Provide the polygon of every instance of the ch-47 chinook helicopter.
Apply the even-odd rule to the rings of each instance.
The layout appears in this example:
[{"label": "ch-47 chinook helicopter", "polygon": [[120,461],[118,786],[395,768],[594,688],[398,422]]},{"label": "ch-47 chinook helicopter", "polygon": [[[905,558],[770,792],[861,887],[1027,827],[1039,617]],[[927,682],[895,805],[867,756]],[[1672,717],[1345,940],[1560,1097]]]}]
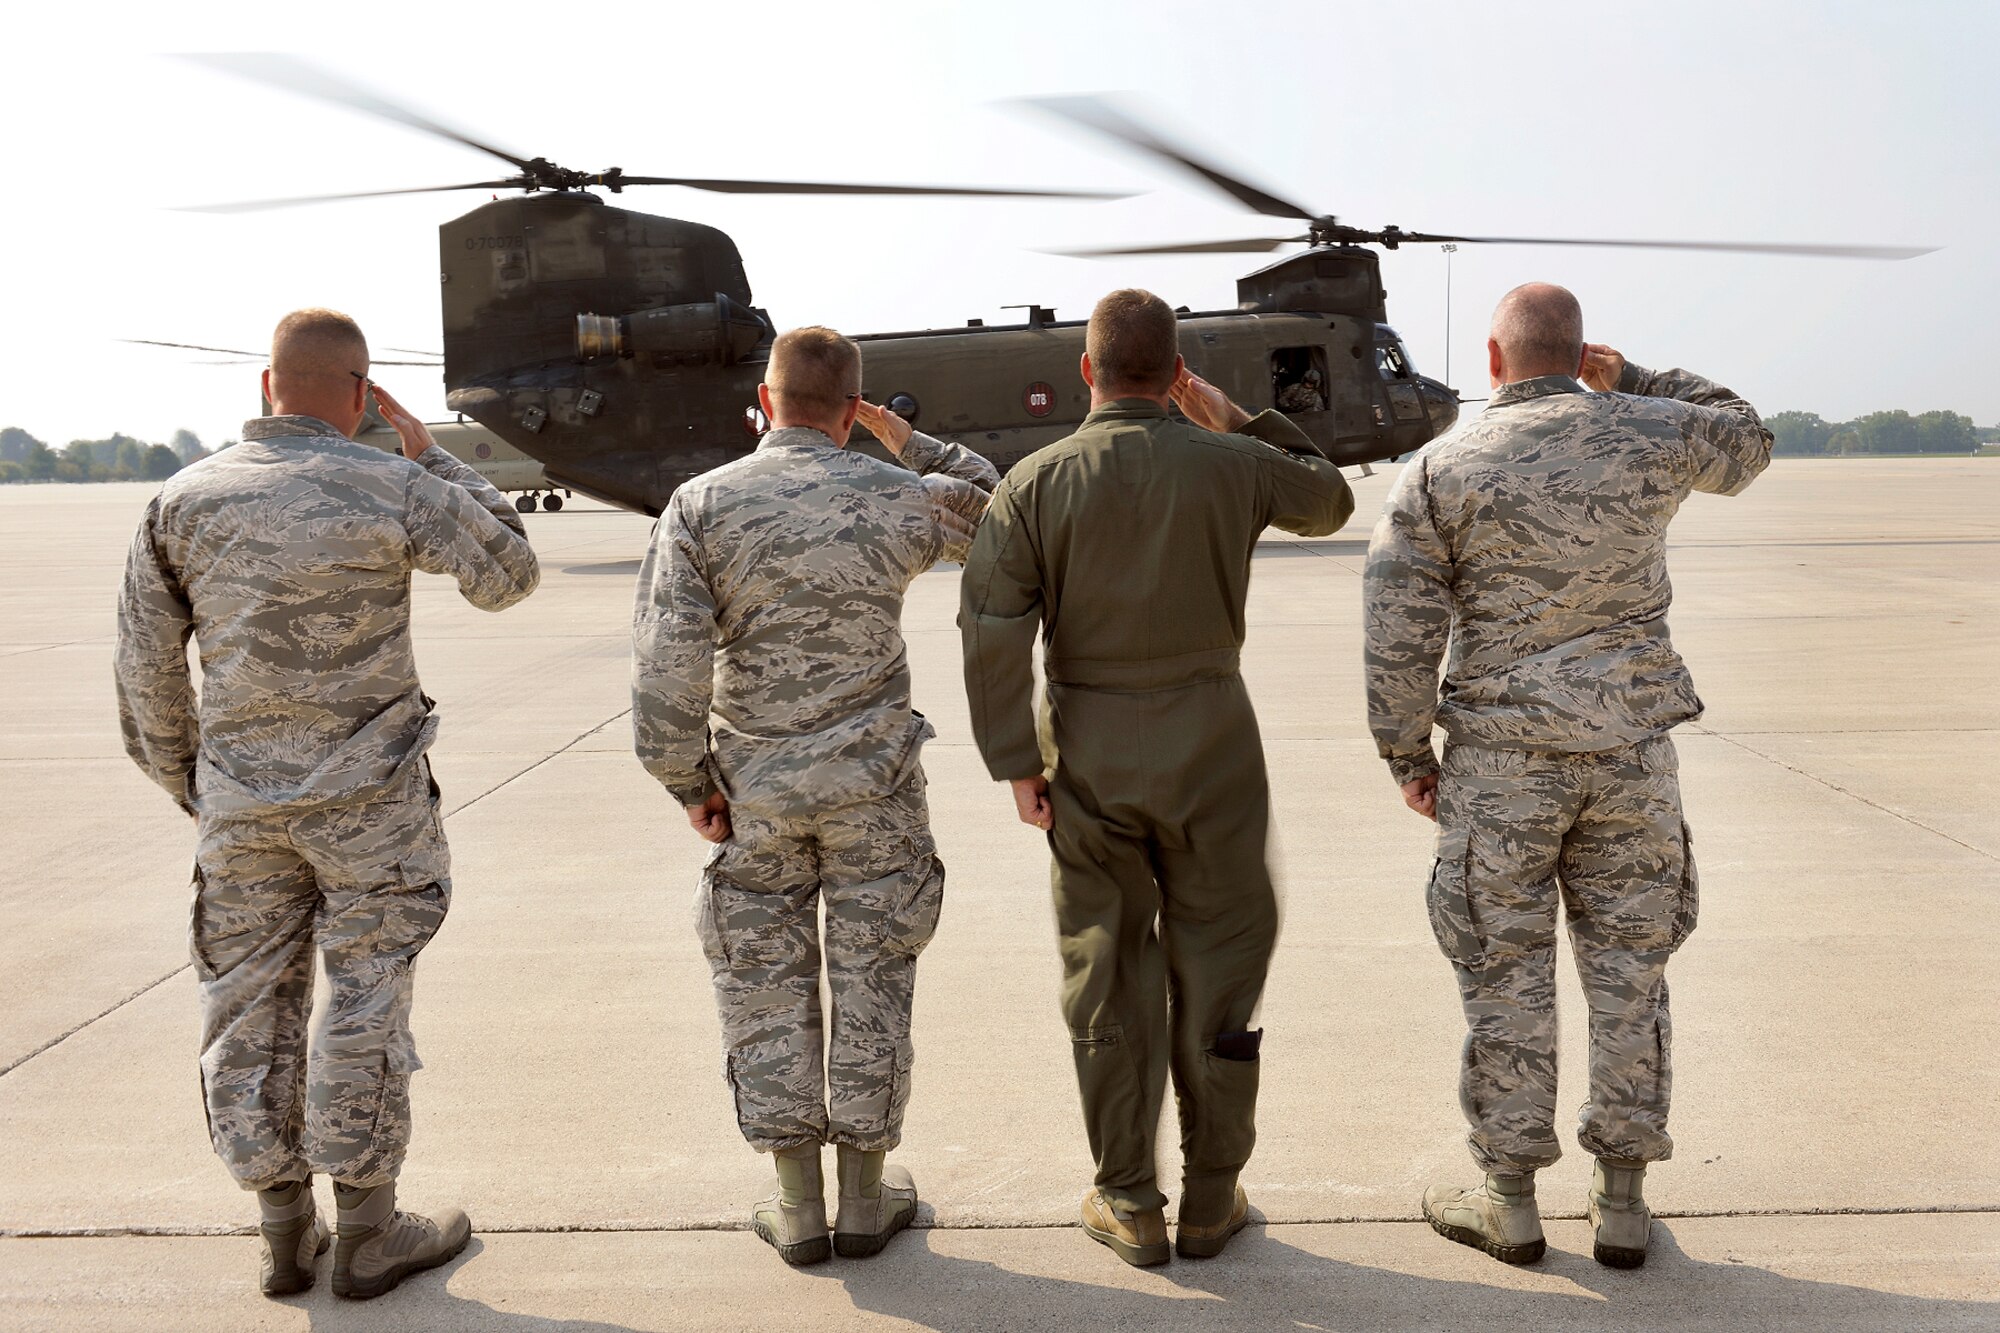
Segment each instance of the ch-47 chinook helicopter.
[{"label": "ch-47 chinook helicopter", "polygon": [[[222,56],[203,63],[382,117],[500,158],[519,174],[485,182],[219,206],[222,212],[358,197],[466,189],[517,190],[440,226],[446,404],[542,464],[552,482],[628,509],[656,516],[680,482],[752,449],[765,424],[754,402],[777,326],[753,297],[736,244],[717,228],[610,206],[594,191],[663,184],[727,193],[1056,195],[1061,192],[714,180],[581,172],[514,155],[283,57]],[[1176,253],[1269,253],[1302,242],[1309,247],[1240,278],[1233,307],[1181,314],[1182,349],[1190,366],[1248,408],[1282,407],[1334,463],[1352,465],[1404,455],[1450,427],[1458,415],[1459,395],[1440,381],[1419,375],[1389,321],[1376,247],[1420,242],[1566,244],[1907,259],[1921,248],[1484,237],[1359,229],[1291,203],[1193,156],[1097,98],[1059,98],[1033,105],[1194,173],[1256,212],[1307,224],[1304,235],[1072,252],[1092,256]],[[1089,406],[1076,370],[1086,326],[1032,305],[1023,324],[861,335],[867,394],[931,434],[966,444],[1005,468],[1076,428]]]}]

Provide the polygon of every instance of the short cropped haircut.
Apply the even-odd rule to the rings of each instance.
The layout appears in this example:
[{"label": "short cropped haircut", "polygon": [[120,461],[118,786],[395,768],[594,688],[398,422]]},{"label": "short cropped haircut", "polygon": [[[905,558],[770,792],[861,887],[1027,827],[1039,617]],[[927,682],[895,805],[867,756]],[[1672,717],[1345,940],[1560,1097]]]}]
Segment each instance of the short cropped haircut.
[{"label": "short cropped haircut", "polygon": [[807,326],[785,332],[774,343],[764,381],[774,399],[782,400],[788,409],[814,417],[836,416],[843,411],[849,398],[861,392],[861,350],[853,340],[823,326]]},{"label": "short cropped haircut", "polygon": [[368,346],[362,330],[350,316],[329,309],[311,308],[294,311],[281,319],[272,337],[270,363],[275,375],[294,384],[315,380],[345,379],[351,370],[365,373],[369,364]]},{"label": "short cropped haircut", "polygon": [[1583,346],[1583,327],[1580,303],[1568,289],[1548,283],[1528,283],[1509,291],[1495,309],[1490,333],[1510,371],[1522,377],[1577,373]]},{"label": "short cropped haircut", "polygon": [[1178,324],[1173,310],[1160,297],[1141,289],[1120,289],[1102,297],[1092,312],[1086,334],[1086,350],[1097,386],[1103,390],[1128,390],[1150,394],[1164,393],[1173,383],[1178,347]]}]

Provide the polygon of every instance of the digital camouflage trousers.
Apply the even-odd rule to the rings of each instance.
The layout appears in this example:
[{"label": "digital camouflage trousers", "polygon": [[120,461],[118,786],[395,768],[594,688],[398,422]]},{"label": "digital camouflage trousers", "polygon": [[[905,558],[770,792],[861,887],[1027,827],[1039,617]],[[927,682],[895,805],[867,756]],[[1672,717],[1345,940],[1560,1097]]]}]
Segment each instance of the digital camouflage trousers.
[{"label": "digital camouflage trousers", "polygon": [[[203,1027],[201,1074],[212,1146],[244,1189],[260,1189],[317,1173],[364,1188],[396,1177],[411,1135],[409,1076],[419,1066],[409,1028],[415,959],[445,918],[450,894],[449,857],[436,806],[422,797],[330,809],[283,819],[201,819],[191,921],[191,952],[199,979]],[[315,944],[322,958],[331,998],[308,1039]]]},{"label": "digital camouflage trousers", "polygon": [[[696,927],[713,974],[724,1039],[724,1070],[744,1137],[762,1152],[830,1141],[865,1150],[888,1150],[899,1144],[914,1055],[910,1029],[916,959],[935,931],[943,900],[944,872],[930,831],[924,781],[919,769],[902,788],[885,798],[807,817],[775,818],[732,806],[732,837],[717,846],[697,888]],[[825,974],[831,1001],[830,1024],[822,1020],[820,902],[825,902]]]},{"label": "digital camouflage trousers", "polygon": [[1690,837],[1682,815],[1674,744],[1665,736],[1608,751],[1568,754],[1447,747],[1438,792],[1438,849],[1426,899],[1434,934],[1456,971],[1468,1026],[1459,1087],[1473,1157],[1486,1171],[1509,1175],[1548,1166],[1561,1156],[1554,1125],[1557,1090],[1556,937],[1558,899],[1562,902],[1589,1016],[1589,1096],[1580,1113],[1579,1144],[1593,1155],[1640,1161],[1669,1158],[1670,1024],[1664,966],[1696,924],[1697,882]]}]

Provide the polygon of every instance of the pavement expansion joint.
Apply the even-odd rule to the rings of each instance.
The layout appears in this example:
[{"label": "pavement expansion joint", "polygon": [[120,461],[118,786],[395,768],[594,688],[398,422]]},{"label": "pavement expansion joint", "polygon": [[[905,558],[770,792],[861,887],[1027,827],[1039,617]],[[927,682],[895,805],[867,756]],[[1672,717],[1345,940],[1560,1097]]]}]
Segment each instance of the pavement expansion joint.
[{"label": "pavement expansion joint", "polygon": [[146,994],[191,967],[192,963],[183,963],[173,969],[122,998],[92,1017],[77,1024],[0,1068],[0,1077],[4,1077],[21,1066]]},{"label": "pavement expansion joint", "polygon": [[585,740],[631,712],[629,707],[587,728],[566,743],[489,788],[445,812],[447,819],[466,810],[507,787],[551,760],[571,750]]},{"label": "pavement expansion joint", "polygon": [[[1651,1212],[1660,1221],[1748,1218],[1874,1217],[2000,1215],[2000,1203],[1932,1205],[1700,1209]],[[42,1228],[0,1228],[0,1240],[169,1238],[188,1239],[240,1237],[255,1234],[256,1227],[246,1225],[165,1225],[157,1226]],[[724,1221],[647,1225],[582,1223],[561,1225],[476,1225],[473,1232],[485,1235],[615,1235],[749,1233],[749,1223]],[[1269,1221],[1253,1217],[1253,1224],[1271,1231],[1297,1227],[1398,1225],[1424,1228],[1428,1222],[1408,1214],[1337,1214]],[[954,1232],[1024,1232],[1075,1229],[1075,1219],[1037,1219],[988,1222],[918,1220],[911,1224],[910,1230]],[[1539,1213],[1544,1221],[1586,1221],[1583,1210],[1543,1210]]]},{"label": "pavement expansion joint", "polygon": [[1877,811],[1932,834],[1986,859],[2000,862],[2000,855],[1970,843],[1822,777],[1746,744],[1731,734],[1720,732],[1707,733],[1748,753],[1850,798]]}]

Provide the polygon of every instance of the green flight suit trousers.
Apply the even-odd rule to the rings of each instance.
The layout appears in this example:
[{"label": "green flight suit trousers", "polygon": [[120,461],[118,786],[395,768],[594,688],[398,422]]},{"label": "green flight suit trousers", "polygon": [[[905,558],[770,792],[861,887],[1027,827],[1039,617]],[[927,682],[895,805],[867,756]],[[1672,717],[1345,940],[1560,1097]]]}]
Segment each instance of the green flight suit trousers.
[{"label": "green flight suit trousers", "polygon": [[1167,1076],[1172,1073],[1182,1135],[1184,1189],[1201,1194],[1227,1188],[1252,1154],[1259,1071],[1255,1037],[1247,1033],[1259,1003],[1276,937],[1277,907],[1267,865],[1268,783],[1256,720],[1241,678],[1234,675],[1167,689],[1123,692],[1050,684],[1045,725],[1058,757],[1051,773],[1053,895],[1064,973],[1062,1008],[1068,1023],[1098,1188],[1121,1210],[1161,1207],[1154,1143]]}]

